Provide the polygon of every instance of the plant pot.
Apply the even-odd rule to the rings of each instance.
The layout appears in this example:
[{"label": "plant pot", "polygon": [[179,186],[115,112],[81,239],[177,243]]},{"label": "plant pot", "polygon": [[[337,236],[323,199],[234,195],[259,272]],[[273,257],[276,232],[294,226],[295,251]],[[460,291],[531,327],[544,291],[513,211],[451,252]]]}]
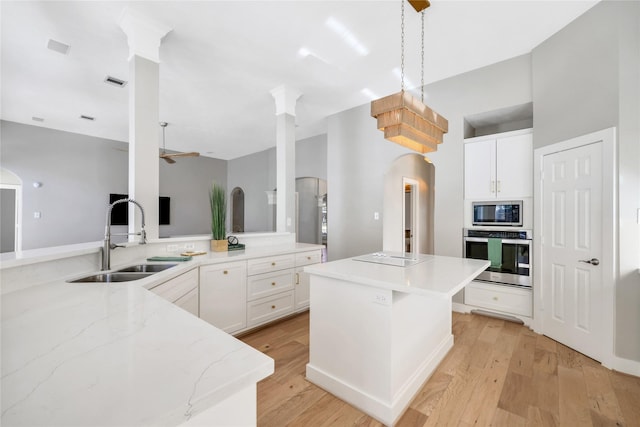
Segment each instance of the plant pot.
[{"label": "plant pot", "polygon": [[228,242],[225,238],[224,240],[212,240],[210,241],[211,251],[216,252],[220,252],[227,251],[228,249]]}]

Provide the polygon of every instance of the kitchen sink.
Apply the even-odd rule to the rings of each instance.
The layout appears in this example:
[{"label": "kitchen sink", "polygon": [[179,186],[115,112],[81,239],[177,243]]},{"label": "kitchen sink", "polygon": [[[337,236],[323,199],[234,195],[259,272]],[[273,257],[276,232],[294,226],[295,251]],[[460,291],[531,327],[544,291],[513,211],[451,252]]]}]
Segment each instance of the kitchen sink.
[{"label": "kitchen sink", "polygon": [[153,273],[163,271],[169,268],[176,266],[178,264],[139,264],[117,270],[117,272],[136,272]]},{"label": "kitchen sink", "polygon": [[122,282],[126,282],[138,280],[149,276],[153,274],[153,272],[105,272],[103,273],[99,273],[87,276],[74,280],[69,281],[69,283],[101,283]]}]

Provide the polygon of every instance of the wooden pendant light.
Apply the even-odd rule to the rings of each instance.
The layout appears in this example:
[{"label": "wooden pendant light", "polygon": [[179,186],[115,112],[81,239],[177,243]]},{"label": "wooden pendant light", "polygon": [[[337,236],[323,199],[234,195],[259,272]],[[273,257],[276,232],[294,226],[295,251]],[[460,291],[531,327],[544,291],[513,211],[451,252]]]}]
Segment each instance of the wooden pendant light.
[{"label": "wooden pendant light", "polygon": [[[402,88],[400,92],[371,102],[371,115],[377,119],[377,127],[384,132],[385,139],[423,154],[437,150],[437,145],[443,142],[443,135],[448,132],[448,121],[423,103],[404,90],[404,0],[402,0]],[[419,12],[430,6],[428,1],[407,0]],[[424,44],[424,14],[422,21],[423,25],[422,38]],[[424,59],[424,45],[423,43],[422,54]],[[421,89],[424,91],[424,81]],[[422,71],[424,77],[424,66]]]}]

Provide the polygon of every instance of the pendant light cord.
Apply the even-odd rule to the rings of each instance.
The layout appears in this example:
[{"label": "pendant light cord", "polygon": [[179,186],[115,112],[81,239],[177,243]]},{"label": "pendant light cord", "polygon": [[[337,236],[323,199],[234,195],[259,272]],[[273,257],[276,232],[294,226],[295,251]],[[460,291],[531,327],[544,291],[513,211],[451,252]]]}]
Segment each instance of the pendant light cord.
[{"label": "pendant light cord", "polygon": [[404,27],[405,29],[404,20],[405,15],[404,12],[404,6],[405,0],[401,0],[401,90],[403,93],[405,88],[404,85],[404,60],[405,56],[404,51]]},{"label": "pendant light cord", "polygon": [[[405,89],[404,74],[405,44],[405,10],[404,6],[405,0],[401,0],[401,90],[403,93]],[[424,37],[424,9],[419,13],[421,13],[421,101],[424,105],[424,55],[425,48]]]},{"label": "pendant light cord", "polygon": [[421,12],[421,21],[422,25],[421,34],[421,85],[421,101],[424,105],[424,49],[424,18],[425,14],[423,9]]}]

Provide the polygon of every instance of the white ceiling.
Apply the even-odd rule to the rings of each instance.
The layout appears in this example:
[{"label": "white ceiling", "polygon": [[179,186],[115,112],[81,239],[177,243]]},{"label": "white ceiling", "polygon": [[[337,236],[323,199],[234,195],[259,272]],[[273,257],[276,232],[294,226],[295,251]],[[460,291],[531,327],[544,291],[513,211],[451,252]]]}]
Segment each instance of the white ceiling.
[{"label": "white ceiling", "polygon": [[[231,159],[275,146],[275,104],[270,90],[285,83],[303,93],[296,106],[297,140],[326,132],[326,116],[369,102],[371,98],[361,91],[366,88],[379,97],[399,91],[401,83],[393,71],[400,63],[400,0],[283,1],[181,1],[95,2],[1,1],[0,6],[2,32],[1,119],[123,141],[128,139],[128,87],[118,88],[102,82],[107,75],[129,80],[127,39],[117,23],[124,8],[128,6],[172,28],[160,46],[160,120],[169,122],[166,137],[168,150],[195,151],[211,157]],[[598,1],[486,0],[465,1],[433,0],[425,15],[425,84],[527,53],[592,6]],[[406,3],[406,74],[409,84],[420,84],[419,15]],[[361,55],[331,28],[330,22],[341,24],[364,48],[366,55]],[[49,38],[71,45],[67,56],[46,48]],[[94,122],[79,119],[80,114],[96,117]],[[32,121],[33,116],[43,118],[44,122]]]}]

